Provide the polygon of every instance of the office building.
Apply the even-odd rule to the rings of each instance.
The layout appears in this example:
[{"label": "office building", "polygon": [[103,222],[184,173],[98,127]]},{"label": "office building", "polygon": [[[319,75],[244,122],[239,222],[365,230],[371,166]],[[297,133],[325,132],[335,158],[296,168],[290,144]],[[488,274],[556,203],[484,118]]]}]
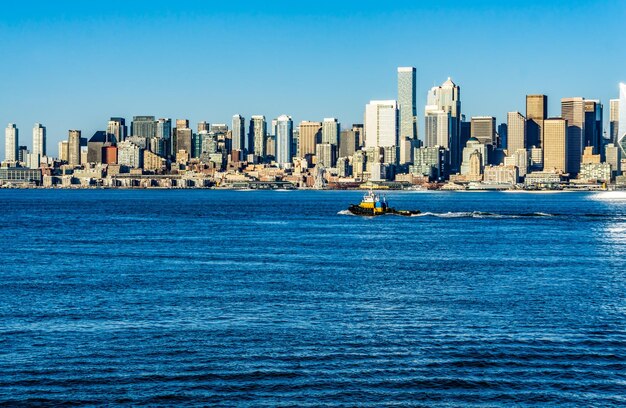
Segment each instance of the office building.
[{"label": "office building", "polygon": [[69,159],[69,142],[67,141],[60,141],[58,145],[59,155],[59,159],[63,162],[67,163]]},{"label": "office building", "polygon": [[509,112],[507,115],[507,150],[509,155],[514,154],[518,149],[527,149],[526,128],[526,118],[519,112]]},{"label": "office building", "polygon": [[176,119],[175,138],[174,145],[175,147],[172,153],[177,156],[183,152],[193,158],[194,151],[193,144],[193,134],[192,129],[189,128],[189,120],[185,119]]},{"label": "office building", "polygon": [[205,131],[207,132],[211,130],[211,126],[208,122],[204,121],[202,121],[197,124],[197,133],[200,133],[201,131]]},{"label": "office building", "polygon": [[594,152],[603,155],[602,147],[603,141],[603,106],[599,100],[584,100],[584,134],[583,147],[593,147]]},{"label": "office building", "polygon": [[322,125],[322,143],[328,143],[333,145],[338,146],[339,142],[340,125],[336,118],[324,118]]},{"label": "office building", "polygon": [[613,143],[617,145],[618,134],[619,116],[619,99],[610,99],[609,123],[609,137],[610,143]]},{"label": "office building", "polygon": [[614,179],[618,175],[620,175],[621,171],[621,157],[620,150],[614,143],[608,143],[605,148],[605,162],[610,165],[612,174],[611,179]]},{"label": "office building", "polygon": [[69,130],[68,137],[68,164],[72,166],[77,166],[81,164],[81,130]]},{"label": "office building", "polygon": [[315,155],[316,151],[316,145],[321,143],[321,139],[322,123],[318,122],[304,121],[299,124],[299,143],[297,157],[304,158],[308,155]]},{"label": "office building", "polygon": [[543,121],[548,117],[547,110],[547,96],[540,94],[526,95],[526,109],[527,131],[527,147],[543,147]]},{"label": "office building", "polygon": [[275,150],[276,150],[275,158],[277,163],[282,167],[291,163],[293,156],[292,150],[293,136],[293,125],[292,118],[287,115],[281,115],[276,120]]},{"label": "office building", "polygon": [[328,143],[321,143],[316,146],[316,153],[315,153],[317,161],[317,165],[329,168],[329,167],[333,167],[336,161],[336,146],[332,144]]},{"label": "office building", "polygon": [[413,140],[417,138],[417,122],[416,99],[416,69],[413,67],[398,67],[397,71],[398,77],[398,127],[400,150],[400,158],[399,163],[404,164],[412,161],[412,150],[406,148],[412,144],[401,143],[405,140]]},{"label": "office building", "polygon": [[561,118],[567,121],[567,161],[567,172],[573,175],[577,175],[580,167],[585,131],[585,100],[581,97],[574,97],[572,98],[565,98],[561,99]]},{"label": "office building", "polygon": [[[428,94],[426,110],[425,114],[440,116],[436,120],[437,125],[435,132],[434,119],[425,121],[425,126],[429,126],[427,130],[430,134],[425,136],[425,145],[430,147],[437,145],[446,147],[450,152],[449,158],[451,167],[454,171],[458,171],[460,165],[462,152],[464,144],[461,139],[461,123],[463,119],[461,112],[460,89],[449,77],[442,85],[431,88]],[[441,111],[449,114],[449,122],[448,126],[444,126],[441,122],[443,118]],[[443,134],[444,129],[448,129],[447,141],[444,143],[443,138],[445,137]],[[438,133],[438,136],[434,136],[434,132]],[[438,138],[439,142],[433,142]]]},{"label": "office building", "polygon": [[107,130],[106,132],[109,136],[109,140],[114,143],[116,143],[125,140],[128,135],[128,131],[127,127],[125,123],[125,118],[117,117],[111,117],[107,125]]},{"label": "office building", "polygon": [[36,122],[33,128],[33,147],[32,154],[41,158],[41,157],[46,156],[46,128],[42,125]]},{"label": "office building", "polygon": [[425,127],[425,132],[424,134],[426,147],[432,147],[439,146],[449,150],[451,140],[450,136],[452,132],[452,120],[449,112],[440,109],[435,105],[428,105],[426,108],[424,117]]},{"label": "office building", "polygon": [[109,138],[114,138],[115,136],[110,134],[105,131],[96,131],[93,136],[89,140],[87,146],[88,151],[87,156],[87,163],[103,163],[103,149],[104,147],[112,144]]},{"label": "office building", "polygon": [[[571,161],[568,156],[570,150],[568,145],[569,141],[568,134],[568,121],[562,118],[549,118],[544,120],[543,125],[544,142],[543,153],[543,169],[546,171],[561,173],[567,173],[569,170],[569,164]],[[580,153],[578,153],[578,159],[580,162]]]},{"label": "office building", "polygon": [[238,152],[237,157],[238,160],[242,160],[245,156],[246,148],[245,118],[241,115],[238,114],[233,116],[232,121],[232,133],[231,137],[232,143],[232,150]]},{"label": "office building", "polygon": [[427,176],[430,181],[435,181],[442,180],[447,177],[448,171],[448,156],[449,152],[444,147],[438,146],[428,147],[414,148],[414,163],[409,166],[409,173],[416,175],[420,175]]},{"label": "office building", "polygon": [[617,139],[617,143],[621,150],[622,157],[626,157],[626,83],[620,83],[619,113],[618,124]]},{"label": "office building", "polygon": [[118,164],[126,166],[133,168],[142,168],[143,164],[143,149],[134,143],[130,140],[126,140],[117,144],[118,154],[117,161],[118,159]]},{"label": "office building", "polygon": [[263,158],[266,154],[266,148],[267,126],[265,116],[259,115],[255,115],[251,117],[249,128],[249,142],[251,145],[249,148],[249,153],[253,153],[260,158]]},{"label": "office building", "polygon": [[395,100],[386,100],[384,101],[372,101],[366,105],[365,116],[365,147],[383,147],[398,146],[398,115],[397,104]]},{"label": "office building", "polygon": [[156,122],[154,116],[134,116],[131,125],[131,136],[138,136],[142,137],[149,138],[155,137],[156,133]]},{"label": "office building", "polygon": [[[467,142],[463,150],[460,172],[461,174],[466,176],[473,175],[473,176],[482,175],[482,170],[488,163],[489,157],[487,145],[481,143],[479,139],[471,137]],[[475,160],[478,160],[479,169],[476,169],[476,164]],[[476,179],[471,181],[477,181]]]},{"label": "office building", "polygon": [[340,132],[338,157],[351,157],[358,148],[358,133],[353,130],[345,130]]},{"label": "office building", "polygon": [[496,121],[495,117],[487,116],[481,116],[477,117],[471,117],[471,129],[472,137],[476,138],[480,142],[485,145],[497,146],[496,139]]}]

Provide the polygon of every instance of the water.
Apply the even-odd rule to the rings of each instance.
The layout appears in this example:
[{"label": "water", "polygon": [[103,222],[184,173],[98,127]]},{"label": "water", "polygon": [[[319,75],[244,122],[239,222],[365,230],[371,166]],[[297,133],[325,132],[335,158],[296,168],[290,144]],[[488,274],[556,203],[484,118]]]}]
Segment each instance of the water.
[{"label": "water", "polygon": [[15,404],[313,406],[327,405],[368,406],[626,405],[626,194],[620,193],[517,194],[513,193],[387,193],[396,208],[422,210],[427,214],[416,217],[387,216],[370,219],[347,215],[341,211],[361,197],[359,192],[81,191],[4,191],[0,191],[1,258],[0,285],[0,403]]}]

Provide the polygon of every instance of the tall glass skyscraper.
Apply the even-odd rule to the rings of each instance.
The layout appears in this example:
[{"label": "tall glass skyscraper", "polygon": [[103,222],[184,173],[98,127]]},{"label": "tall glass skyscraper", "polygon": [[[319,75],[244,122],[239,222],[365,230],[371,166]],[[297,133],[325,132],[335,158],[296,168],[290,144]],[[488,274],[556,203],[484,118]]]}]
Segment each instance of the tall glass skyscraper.
[{"label": "tall glass skyscraper", "polygon": [[246,148],[245,143],[245,118],[241,115],[238,114],[233,116],[232,121],[232,150],[236,150],[239,151],[239,159],[242,159]]},{"label": "tall glass skyscraper", "polygon": [[46,155],[46,127],[36,122],[33,129],[33,147],[32,154],[41,157]]},{"label": "tall glass skyscraper", "polygon": [[412,140],[417,138],[416,94],[416,69],[413,67],[398,67],[398,99],[399,121],[400,165],[411,161],[411,149],[406,150],[406,144],[401,142],[406,139]]},{"label": "tall glass skyscraper", "polygon": [[[437,136],[433,135],[433,126],[428,127],[431,134],[426,136],[426,142],[432,142],[436,140],[436,144],[449,149],[450,168],[454,171],[458,171],[461,165],[463,148],[460,141],[461,106],[460,95],[460,87],[455,84],[449,77],[441,86],[431,88],[428,95],[428,99],[426,109],[426,114],[438,116]],[[443,144],[442,133],[446,129],[441,122],[442,112],[449,114],[448,139],[447,143]],[[432,124],[434,120],[430,119],[428,123]]]},{"label": "tall glass skyscraper", "polygon": [[261,115],[252,115],[249,126],[248,145],[248,155],[253,153],[262,159],[266,154],[266,148],[267,126],[265,116]]},{"label": "tall glass skyscraper", "polygon": [[293,156],[292,152],[293,136],[293,126],[292,117],[285,115],[281,115],[276,120],[276,161],[281,167],[291,162]]}]

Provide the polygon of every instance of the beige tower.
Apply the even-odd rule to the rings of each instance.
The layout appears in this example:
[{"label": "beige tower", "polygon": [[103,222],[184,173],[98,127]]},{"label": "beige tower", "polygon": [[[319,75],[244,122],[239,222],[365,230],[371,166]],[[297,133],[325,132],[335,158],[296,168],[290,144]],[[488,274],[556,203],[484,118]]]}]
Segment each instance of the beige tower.
[{"label": "beige tower", "polygon": [[81,146],[80,148],[81,130],[69,130],[68,139],[68,164],[71,165],[76,166],[80,165],[81,161]]},{"label": "beige tower", "polygon": [[581,97],[575,97],[571,98],[565,98],[561,99],[561,117],[567,121],[567,158],[568,162],[567,167],[569,173],[578,174],[580,168],[582,153],[584,145],[585,123],[585,100]]},{"label": "beige tower", "polygon": [[508,155],[511,156],[521,149],[527,149],[526,138],[526,120],[520,112],[509,112],[507,116],[507,147]]},{"label": "beige tower", "polygon": [[526,95],[526,108],[527,130],[527,147],[543,147],[543,123],[547,116],[547,96],[540,94]]},{"label": "beige tower", "polygon": [[567,173],[568,169],[567,150],[568,152],[567,125],[567,120],[560,118],[552,118],[544,120],[544,135],[543,166],[545,171],[553,171]]},{"label": "beige tower", "polygon": [[302,121],[299,127],[300,131],[299,136],[299,146],[298,157],[304,158],[308,154],[314,155],[316,152],[316,145],[321,142],[321,134],[322,124],[319,122]]}]

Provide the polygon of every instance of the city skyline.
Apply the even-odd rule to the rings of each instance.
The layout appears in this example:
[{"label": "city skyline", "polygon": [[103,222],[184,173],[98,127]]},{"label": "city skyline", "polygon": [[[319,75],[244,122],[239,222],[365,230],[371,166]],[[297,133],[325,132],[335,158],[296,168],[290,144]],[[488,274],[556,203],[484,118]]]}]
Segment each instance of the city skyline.
[{"label": "city skyline", "polygon": [[[0,20],[0,33],[6,40],[0,48],[14,62],[0,68],[4,80],[0,89],[5,96],[0,102],[0,123],[15,123],[24,130],[21,141],[35,122],[46,126],[50,154],[55,155],[57,143],[66,137],[68,129],[81,129],[86,136],[105,128],[109,116],[130,117],[148,114],[158,117],[187,117],[193,124],[202,121],[229,123],[234,114],[263,115],[270,119],[285,113],[292,116],[294,124],[335,116],[344,125],[362,122],[363,108],[368,101],[396,99],[395,67],[416,66],[418,133],[423,139],[423,109],[428,89],[451,77],[463,90],[463,113],[467,116],[495,116],[498,123],[505,123],[508,111],[524,112],[525,94],[541,93],[549,96],[549,112],[560,112],[560,98],[580,96],[601,101],[608,110],[609,100],[618,97],[617,83],[624,80],[625,56],[612,50],[619,49],[620,28],[616,17],[626,15],[626,8],[622,2],[567,2],[567,8],[533,2],[503,6],[492,1],[468,6],[456,1],[440,6],[404,3],[361,8],[355,1],[331,6],[317,3],[317,7],[295,6],[286,11],[279,2],[261,7],[250,2],[207,7],[196,3],[181,12],[167,4],[138,2],[123,8],[78,4],[70,10],[44,5],[31,9],[27,4],[9,5]],[[565,63],[575,50],[593,46],[598,57],[564,70]],[[307,67],[299,56],[305,50],[298,45],[307,45],[307,53],[328,53],[333,61]],[[442,35],[439,48],[425,40],[429,32],[436,28],[444,14],[451,29]],[[192,64],[154,64],[162,51],[188,57]],[[566,26],[582,20],[590,33],[573,42],[564,30]],[[207,18],[225,29],[213,37],[203,28]],[[364,63],[360,56],[367,48],[378,54],[377,61]],[[536,64],[526,58],[534,43],[533,58],[541,58],[542,64]],[[397,44],[379,39],[382,32],[398,39]],[[444,47],[455,38],[463,38],[462,46]],[[229,64],[236,51],[241,54],[241,64]],[[250,57],[260,62],[249,68],[245,61]],[[110,50],[118,54],[118,63],[111,63]],[[291,57],[275,63],[279,52]],[[282,23],[255,26],[252,22]],[[472,26],[491,27],[472,31]],[[558,11],[559,21],[552,21]],[[240,30],[231,29],[235,22]],[[503,47],[512,42],[516,47]]]}]

